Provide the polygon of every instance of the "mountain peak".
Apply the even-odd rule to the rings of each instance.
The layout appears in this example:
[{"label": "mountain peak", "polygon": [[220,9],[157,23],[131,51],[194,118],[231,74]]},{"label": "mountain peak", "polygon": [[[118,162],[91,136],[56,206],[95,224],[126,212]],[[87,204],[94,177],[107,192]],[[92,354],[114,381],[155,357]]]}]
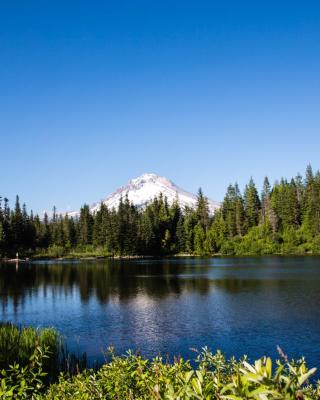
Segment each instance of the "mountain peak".
[{"label": "mountain peak", "polygon": [[164,177],[157,175],[153,173],[145,173],[140,176],[131,180],[128,185],[140,186],[149,183],[160,184],[168,186],[173,186],[173,184],[171,181]]},{"label": "mountain peak", "polygon": [[134,179],[131,180],[135,180],[138,179],[149,180],[155,180],[159,178],[159,176],[157,174],[153,173],[144,173],[138,177]]},{"label": "mountain peak", "polygon": [[[166,178],[153,173],[145,173],[140,176],[131,180],[125,185],[121,187],[105,199],[103,203],[110,209],[118,207],[121,198],[128,196],[129,201],[139,208],[144,207],[161,194],[167,198],[168,204],[171,204],[177,200],[182,208],[186,207],[193,208],[196,206],[197,200],[197,196],[182,189]],[[208,202],[210,214],[212,214],[220,207],[220,203],[208,199]],[[100,209],[100,203],[96,203],[89,209],[94,213]],[[77,215],[77,213],[69,213],[73,215]]]}]

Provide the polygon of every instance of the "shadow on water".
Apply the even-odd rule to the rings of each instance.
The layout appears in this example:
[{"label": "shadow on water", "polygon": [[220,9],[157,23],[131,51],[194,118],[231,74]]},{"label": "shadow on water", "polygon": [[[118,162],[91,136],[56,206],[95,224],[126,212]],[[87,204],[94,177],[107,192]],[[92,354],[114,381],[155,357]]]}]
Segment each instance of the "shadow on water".
[{"label": "shadow on water", "polygon": [[[267,274],[252,268],[257,266],[254,258],[209,259],[203,259],[131,261],[117,260],[70,262],[42,262],[23,264],[17,269],[10,264],[0,264],[0,300],[3,308],[11,300],[16,305],[23,302],[26,297],[35,296],[40,289],[45,298],[49,290],[53,294],[57,291],[67,296],[78,290],[82,302],[88,302],[93,296],[102,304],[108,303],[111,298],[117,297],[119,301],[124,302],[129,301],[139,293],[143,293],[151,298],[159,300],[172,295],[179,295],[185,292],[195,292],[205,295],[215,288],[236,294],[245,291],[258,291],[263,287],[277,286],[283,289],[287,286],[291,287],[295,271],[301,279],[302,271],[293,269],[282,271],[272,271],[268,264]],[[283,258],[273,258],[268,259],[279,269],[279,260],[283,262]],[[304,275],[304,277],[305,284],[309,282]]]},{"label": "shadow on water", "polygon": [[142,292],[153,299],[161,299],[173,294],[178,295],[185,291],[196,291],[205,295],[210,289],[210,282],[206,277],[183,275],[179,266],[168,262],[158,263],[154,265],[133,263],[126,261],[108,261],[101,262],[25,264],[17,270],[8,264],[1,265],[0,282],[0,296],[3,308],[10,299],[16,305],[23,302],[26,297],[35,296],[41,288],[44,298],[50,289],[53,293],[57,290],[67,295],[73,293],[75,288],[79,291],[81,302],[88,302],[93,296],[102,304],[107,303],[116,296],[120,302],[129,301],[133,297]]}]

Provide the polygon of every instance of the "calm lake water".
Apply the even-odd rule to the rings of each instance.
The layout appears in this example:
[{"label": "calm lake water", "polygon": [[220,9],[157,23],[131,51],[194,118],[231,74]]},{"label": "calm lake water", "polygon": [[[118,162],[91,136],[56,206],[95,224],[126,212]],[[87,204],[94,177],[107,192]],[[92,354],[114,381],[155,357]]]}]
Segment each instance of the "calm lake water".
[{"label": "calm lake water", "polygon": [[213,349],[219,348],[229,356],[247,354],[252,358],[267,354],[277,356],[276,346],[280,345],[291,358],[305,355],[310,365],[320,366],[320,258],[295,258],[266,257],[262,258],[186,258],[167,260],[158,260],[67,262],[40,262],[21,266],[16,270],[16,265],[0,265],[0,320],[38,327],[54,326],[64,335],[70,348],[80,352],[86,351],[90,360],[103,360],[102,352],[109,345],[114,345],[120,354],[128,348],[141,349],[143,354],[150,356],[161,354],[194,356],[190,348],[200,348],[206,344]]}]

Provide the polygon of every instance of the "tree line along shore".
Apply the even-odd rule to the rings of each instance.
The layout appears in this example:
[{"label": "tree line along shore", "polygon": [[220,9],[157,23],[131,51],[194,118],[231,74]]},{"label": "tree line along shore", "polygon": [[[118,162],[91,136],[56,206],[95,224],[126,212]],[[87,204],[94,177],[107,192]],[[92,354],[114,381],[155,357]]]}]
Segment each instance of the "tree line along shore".
[{"label": "tree line along shore", "polygon": [[82,207],[78,217],[57,214],[55,207],[51,218],[46,213],[43,218],[28,211],[25,204],[21,205],[18,195],[12,210],[7,198],[0,198],[0,258],[14,258],[17,253],[23,258],[47,258],[120,257],[163,256],[184,254],[191,255],[270,255],[274,254],[293,255],[320,254],[320,171],[314,172],[309,164],[304,177],[299,175],[289,180],[283,178],[271,185],[268,178],[264,179],[262,192],[259,193],[252,178],[241,192],[237,184],[229,185],[220,208],[213,216],[209,214],[207,198],[199,188],[196,209],[181,208],[176,200],[171,206],[161,194],[143,209],[138,209],[130,203],[127,197],[122,199],[117,209],[110,210],[102,203],[97,213],[91,214],[88,204]]}]

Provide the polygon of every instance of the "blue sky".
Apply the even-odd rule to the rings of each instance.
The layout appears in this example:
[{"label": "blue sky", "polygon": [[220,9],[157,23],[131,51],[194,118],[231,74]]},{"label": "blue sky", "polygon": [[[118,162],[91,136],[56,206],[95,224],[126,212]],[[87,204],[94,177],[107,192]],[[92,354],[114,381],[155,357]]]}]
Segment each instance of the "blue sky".
[{"label": "blue sky", "polygon": [[237,181],[242,188],[252,175],[259,187],[266,174],[273,180],[282,176],[291,177],[299,171],[303,173],[308,162],[319,169],[320,127],[320,4],[316,1],[112,1],[16,1],[0,2],[0,146],[1,150],[0,193],[13,201],[17,192],[28,207],[40,212],[55,205],[61,210],[77,209],[84,201],[89,203],[99,200],[130,179],[148,171],[166,176],[185,189],[195,192],[200,185],[209,197],[222,201],[227,184]]}]

